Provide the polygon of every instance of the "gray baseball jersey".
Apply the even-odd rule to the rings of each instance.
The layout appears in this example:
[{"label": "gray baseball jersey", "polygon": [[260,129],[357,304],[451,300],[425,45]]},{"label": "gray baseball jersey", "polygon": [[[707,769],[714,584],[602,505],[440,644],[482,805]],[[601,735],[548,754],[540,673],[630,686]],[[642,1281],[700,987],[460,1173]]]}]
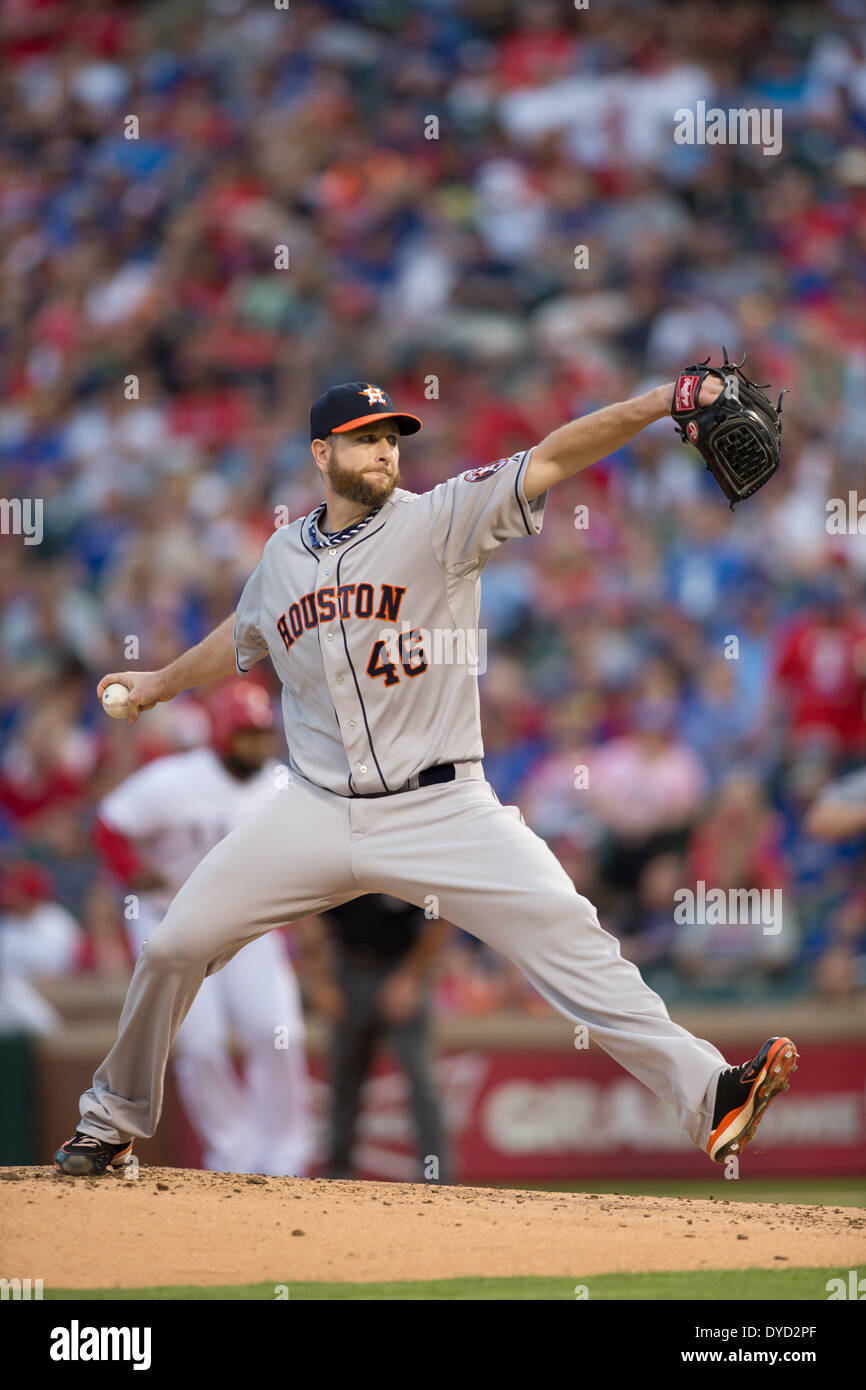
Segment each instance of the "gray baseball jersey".
[{"label": "gray baseball jersey", "polygon": [[456,476],[421,495],[399,489],[357,533],[339,544],[316,547],[325,538],[315,530],[315,513],[274,532],[239,601],[234,631],[238,670],[243,673],[266,648],[283,686],[283,714],[292,767],[310,781],[343,796],[395,791],[424,769],[443,763],[480,762],[483,756],[477,682],[478,622],[481,572],[501,541],[541,531],[546,494],[528,503],[522,488],[530,450]]}]

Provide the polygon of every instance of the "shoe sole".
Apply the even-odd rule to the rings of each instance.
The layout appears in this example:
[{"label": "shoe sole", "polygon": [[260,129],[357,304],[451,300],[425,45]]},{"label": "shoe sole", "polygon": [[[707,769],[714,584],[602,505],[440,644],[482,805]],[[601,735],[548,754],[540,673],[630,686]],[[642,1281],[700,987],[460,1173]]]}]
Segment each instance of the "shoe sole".
[{"label": "shoe sole", "polygon": [[61,1150],[54,1160],[54,1166],[55,1170],[70,1176],[104,1176],[108,1167],[116,1168],[125,1166],[132,1151],[132,1142],[127,1147],[114,1156],[103,1168],[95,1167],[92,1155],[84,1154],[67,1154]]},{"label": "shoe sole", "polygon": [[793,1042],[787,1038],[780,1038],[770,1051],[763,1068],[747,1099],[737,1112],[732,1112],[734,1117],[710,1147],[709,1155],[716,1163],[722,1163],[730,1156],[738,1156],[751,1140],[765,1111],[776,1095],[789,1089],[789,1078],[796,1069],[799,1055]]}]

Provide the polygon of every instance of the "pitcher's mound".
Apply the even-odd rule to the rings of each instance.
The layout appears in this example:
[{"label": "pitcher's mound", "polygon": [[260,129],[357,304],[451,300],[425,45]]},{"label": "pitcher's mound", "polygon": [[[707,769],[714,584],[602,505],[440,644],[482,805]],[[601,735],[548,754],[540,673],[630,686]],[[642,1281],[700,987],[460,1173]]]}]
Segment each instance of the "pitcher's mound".
[{"label": "pitcher's mound", "polygon": [[133,1181],[116,1172],[100,1179],[68,1179],[47,1168],[0,1168],[0,1230],[2,1234],[2,1273],[42,1278],[46,1289],[339,1281],[398,1281],[456,1277],[538,1275],[576,1277],[608,1272],[794,1266],[856,1267],[864,1258],[863,1216],[858,1210],[681,1198],[574,1194],[369,1182],[288,1179],[142,1167]]}]

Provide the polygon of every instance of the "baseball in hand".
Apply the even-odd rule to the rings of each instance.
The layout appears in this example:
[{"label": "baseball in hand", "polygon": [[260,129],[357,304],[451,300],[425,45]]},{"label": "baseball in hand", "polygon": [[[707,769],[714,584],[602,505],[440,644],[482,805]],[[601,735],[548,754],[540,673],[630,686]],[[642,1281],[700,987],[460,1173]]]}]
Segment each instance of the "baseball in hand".
[{"label": "baseball in hand", "polygon": [[105,712],[111,717],[117,719],[126,719],[129,713],[129,690],[125,685],[116,682],[107,686],[102,696],[102,705]]}]

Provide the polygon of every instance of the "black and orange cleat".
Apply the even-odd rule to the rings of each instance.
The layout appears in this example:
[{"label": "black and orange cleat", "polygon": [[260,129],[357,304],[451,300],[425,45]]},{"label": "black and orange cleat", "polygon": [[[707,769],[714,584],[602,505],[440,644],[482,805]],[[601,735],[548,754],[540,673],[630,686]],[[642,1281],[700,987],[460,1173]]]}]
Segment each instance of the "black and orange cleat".
[{"label": "black and orange cleat", "polygon": [[752,1138],[763,1114],[775,1096],[789,1087],[789,1078],[796,1069],[799,1055],[793,1042],[787,1037],[773,1037],[766,1042],[756,1056],[748,1062],[724,1070],[718,1080],[712,1130],[707,1146],[707,1153],[712,1160],[721,1163],[732,1155],[739,1155]]},{"label": "black and orange cleat", "polygon": [[123,1167],[131,1156],[133,1140],[115,1144],[107,1143],[77,1130],[69,1141],[63,1144],[54,1155],[54,1166],[57,1171],[73,1176],[103,1176],[108,1167]]}]

